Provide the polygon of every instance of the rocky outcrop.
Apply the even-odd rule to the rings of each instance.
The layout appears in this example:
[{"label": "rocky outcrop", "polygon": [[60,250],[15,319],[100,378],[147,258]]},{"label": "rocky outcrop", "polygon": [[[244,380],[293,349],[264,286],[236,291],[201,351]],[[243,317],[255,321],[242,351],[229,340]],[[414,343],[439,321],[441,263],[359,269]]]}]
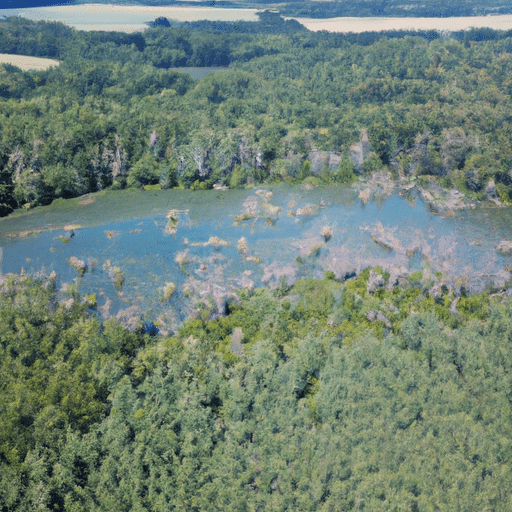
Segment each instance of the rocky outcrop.
[{"label": "rocky outcrop", "polygon": [[132,332],[142,331],[144,327],[143,321],[140,316],[140,310],[138,306],[133,305],[125,309],[120,309],[117,313],[115,317],[122,325]]},{"label": "rocky outcrop", "polygon": [[499,196],[494,179],[490,179],[485,189],[485,193],[487,200],[493,202],[498,205],[501,205],[501,202]]},{"label": "rocky outcrop", "polygon": [[377,198],[388,197],[392,195],[397,188],[397,183],[393,178],[391,172],[387,171],[382,171],[378,172],[373,172],[370,177],[366,177],[365,179],[360,179],[359,188],[360,186],[359,198],[362,202],[364,204],[369,201]]},{"label": "rocky outcrop", "polygon": [[91,155],[89,162],[99,187],[102,188],[118,178],[122,178],[127,175],[129,167],[129,163],[119,135],[115,135],[114,140],[104,145],[99,144],[94,148],[92,148]]},{"label": "rocky outcrop", "polygon": [[446,173],[454,169],[461,169],[464,165],[467,155],[477,143],[469,136],[465,132],[462,128],[458,127],[456,128],[444,129],[442,133],[442,141],[440,149],[440,155],[442,159],[442,166],[445,173]]},{"label": "rocky outcrop", "polygon": [[306,205],[305,207],[299,208],[295,211],[297,216],[316,215],[318,214],[319,208],[317,205]]},{"label": "rocky outcrop", "polygon": [[211,156],[212,150],[209,148],[198,147],[194,147],[192,152],[194,161],[197,167],[198,174],[201,178],[206,179],[210,177],[212,170],[210,163]]},{"label": "rocky outcrop", "polygon": [[212,246],[216,249],[220,249],[220,246],[224,246],[229,245],[229,242],[220,238],[216,236],[211,236],[208,241],[203,243],[203,246]]},{"label": "rocky outcrop", "polygon": [[363,163],[370,153],[370,145],[367,131],[364,128],[362,131],[360,142],[351,146],[349,149],[350,156],[353,162],[356,171],[361,171]]},{"label": "rocky outcrop", "polygon": [[429,290],[428,291],[428,295],[432,297],[433,298],[435,302],[439,304],[443,302],[443,296],[444,298],[443,289],[442,285],[436,284]]},{"label": "rocky outcrop", "polygon": [[244,288],[248,290],[253,290],[255,286],[254,280],[250,279],[250,275],[252,274],[252,271],[244,271],[243,275],[242,276],[238,282],[238,286],[242,288]]},{"label": "rocky outcrop", "polygon": [[260,169],[264,167],[264,161],[263,152],[261,148],[258,148],[254,154],[251,162],[253,167],[257,169]]},{"label": "rocky outcrop", "polygon": [[435,183],[431,182],[425,187],[418,186],[417,189],[424,202],[429,206],[432,212],[441,215],[449,215],[453,216],[453,211],[476,207],[478,203],[463,194],[463,193],[456,189],[452,189],[448,190],[444,189]]},{"label": "rocky outcrop", "polygon": [[14,183],[19,183],[21,174],[26,168],[24,155],[21,151],[17,145],[15,150],[10,154],[6,167],[7,171],[10,173],[13,178]]},{"label": "rocky outcrop", "polygon": [[414,145],[407,153],[410,159],[411,163],[408,170],[405,170],[410,174],[444,175],[445,174],[440,157],[433,145],[430,132],[425,132],[425,133],[417,136]]},{"label": "rocky outcrop", "polygon": [[388,291],[392,291],[394,287],[403,285],[406,281],[406,278],[409,272],[408,272],[407,268],[403,266],[393,265],[389,270],[389,276],[387,288]]},{"label": "rocky outcrop", "polygon": [[454,299],[449,308],[449,312],[454,315],[458,315],[460,314],[458,310],[456,309],[457,307],[457,305],[460,299],[460,297],[458,297]]},{"label": "rocky outcrop", "polygon": [[384,287],[385,283],[383,276],[372,269],[370,271],[370,275],[367,284],[367,292],[371,294],[375,293],[378,289]]},{"label": "rocky outcrop", "polygon": [[361,200],[363,204],[365,204],[371,199],[373,195],[372,191],[370,187],[366,187],[365,189],[361,190],[358,196]]},{"label": "rocky outcrop", "polygon": [[321,229],[320,234],[320,236],[322,236],[326,244],[332,237],[333,232],[331,227],[329,226],[325,226]]},{"label": "rocky outcrop", "polygon": [[245,237],[241,237],[238,241],[237,244],[237,248],[240,254],[245,255],[247,254],[248,250],[248,246],[247,241]]},{"label": "rocky outcrop", "polygon": [[319,174],[326,166],[329,170],[329,172],[335,172],[338,170],[341,160],[341,156],[337,154],[333,151],[329,151],[311,150],[308,154],[307,158],[311,163],[312,167],[311,172],[315,175]]},{"label": "rocky outcrop", "polygon": [[116,134],[115,139],[114,152],[104,152],[104,160],[107,166],[111,170],[113,179],[119,176],[124,176],[127,172],[127,164],[125,154],[120,142],[120,137]]}]

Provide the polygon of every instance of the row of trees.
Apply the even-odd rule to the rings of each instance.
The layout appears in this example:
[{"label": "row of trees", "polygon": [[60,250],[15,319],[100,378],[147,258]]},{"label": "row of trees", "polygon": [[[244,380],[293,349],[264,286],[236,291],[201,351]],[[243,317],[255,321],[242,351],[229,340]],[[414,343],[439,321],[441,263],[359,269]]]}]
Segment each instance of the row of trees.
[{"label": "row of trees", "polygon": [[[248,35],[193,32],[184,28],[157,28],[136,35],[76,32],[60,24],[11,19],[0,23],[0,52],[14,51],[60,58],[61,65],[44,72],[24,72],[10,65],[0,65],[0,210],[4,216],[17,206],[47,204],[57,197],[70,197],[112,186],[116,187],[153,185],[210,188],[219,180],[233,187],[268,180],[300,180],[307,176],[305,164],[312,149],[348,154],[351,146],[359,140],[362,128],[367,129],[374,155],[358,172],[388,167],[395,173],[436,176],[443,183],[482,196],[488,180],[495,179],[501,199],[508,203],[511,186],[512,149],[509,138],[512,40],[507,33],[474,31],[458,38],[434,38],[430,32],[414,36],[400,34],[356,36],[303,32],[287,35]],[[226,66],[230,68],[196,81],[173,66]],[[52,35],[52,49],[44,50],[44,42]],[[326,172],[322,177],[328,181],[335,177]]]},{"label": "row of trees", "polygon": [[507,14],[512,12],[512,5],[506,0],[499,0],[491,4],[484,5],[474,0],[450,1],[443,2],[438,0],[427,3],[417,0],[404,4],[399,0],[369,0],[359,1],[355,0],[326,2],[299,1],[279,5],[279,10],[283,15],[292,16],[319,18],[340,17],[344,16],[355,17],[449,17],[500,14]]}]

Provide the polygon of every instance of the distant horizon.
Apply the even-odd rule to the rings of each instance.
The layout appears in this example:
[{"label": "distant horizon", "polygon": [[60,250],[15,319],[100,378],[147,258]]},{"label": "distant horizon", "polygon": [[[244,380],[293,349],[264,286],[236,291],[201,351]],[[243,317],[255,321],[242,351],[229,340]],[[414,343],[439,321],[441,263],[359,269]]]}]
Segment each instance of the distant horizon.
[{"label": "distant horizon", "polygon": [[46,7],[53,6],[74,4],[75,0],[62,1],[48,0],[0,0],[0,9],[10,9],[42,7]]}]

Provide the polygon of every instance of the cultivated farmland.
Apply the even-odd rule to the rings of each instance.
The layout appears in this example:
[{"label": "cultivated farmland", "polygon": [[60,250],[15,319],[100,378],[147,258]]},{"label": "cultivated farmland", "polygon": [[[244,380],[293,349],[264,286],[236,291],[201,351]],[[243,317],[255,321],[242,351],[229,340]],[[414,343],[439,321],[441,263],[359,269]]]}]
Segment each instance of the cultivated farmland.
[{"label": "cultivated farmland", "polygon": [[27,56],[11,54],[0,54],[0,63],[7,63],[18,67],[24,71],[33,70],[43,70],[47,69],[52,66],[59,66],[59,61],[51,59]]}]

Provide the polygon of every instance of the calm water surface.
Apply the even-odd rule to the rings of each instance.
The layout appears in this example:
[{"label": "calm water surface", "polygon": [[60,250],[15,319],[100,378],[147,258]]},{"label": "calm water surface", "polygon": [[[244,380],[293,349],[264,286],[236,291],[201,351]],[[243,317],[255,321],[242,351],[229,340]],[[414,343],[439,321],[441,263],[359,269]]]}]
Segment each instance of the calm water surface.
[{"label": "calm water surface", "polygon": [[[496,252],[495,247],[502,239],[512,239],[512,211],[508,209],[475,210],[458,213],[455,218],[434,217],[419,199],[412,203],[396,194],[382,201],[362,204],[353,190],[340,187],[309,190],[283,186],[272,189],[258,189],[247,191],[176,191],[130,192],[130,197],[123,200],[123,194],[90,197],[94,202],[79,200],[60,201],[58,207],[37,209],[29,215],[0,221],[0,245],[3,249],[2,272],[7,273],[57,271],[59,288],[64,283],[78,283],[81,294],[97,293],[100,308],[109,302],[109,315],[130,309],[149,318],[164,317],[169,325],[175,325],[188,315],[196,302],[211,296],[224,296],[240,286],[276,285],[284,275],[290,284],[302,276],[321,277],[326,270],[333,270],[338,276],[347,271],[359,271],[369,265],[378,265],[387,270],[396,265],[409,270],[424,269],[443,272],[448,283],[461,282],[473,290],[480,289],[490,282],[500,282],[508,275],[503,271],[510,259]],[[373,241],[372,234],[384,230],[396,243],[396,250],[387,250]],[[88,263],[89,269],[80,280],[68,261],[72,255]],[[109,269],[118,265],[126,278],[121,292],[115,288]],[[167,213],[170,208],[180,211],[174,215],[178,219],[177,232],[172,234],[166,232]],[[163,286],[169,282],[176,283],[176,292],[168,303],[161,302]],[[70,233],[62,227],[70,223],[81,223],[83,227],[74,230],[74,237],[63,243]],[[11,233],[44,227],[49,230],[14,238]],[[325,226],[330,226],[332,237],[326,244],[320,233]],[[242,236],[246,241],[246,254],[241,253],[238,246]],[[235,218],[245,212],[250,218],[244,221]]]}]

